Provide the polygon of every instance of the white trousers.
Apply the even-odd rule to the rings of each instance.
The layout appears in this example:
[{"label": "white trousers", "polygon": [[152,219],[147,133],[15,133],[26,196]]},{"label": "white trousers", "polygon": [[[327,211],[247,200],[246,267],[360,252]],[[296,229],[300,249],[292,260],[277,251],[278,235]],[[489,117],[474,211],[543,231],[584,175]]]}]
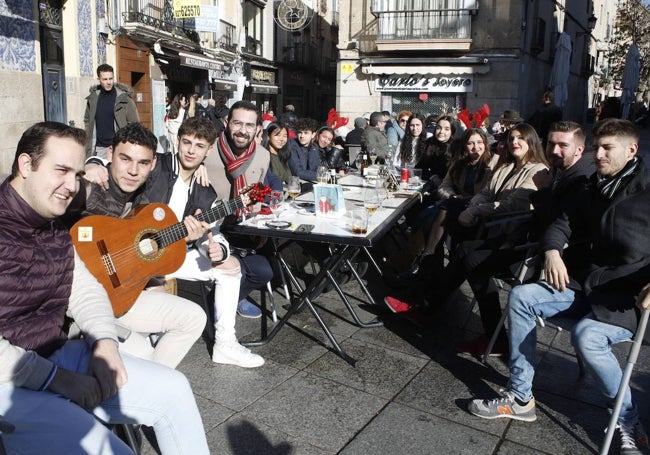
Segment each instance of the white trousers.
[{"label": "white trousers", "polygon": [[[119,324],[134,332],[124,343],[120,343],[120,350],[138,357],[144,358],[173,368],[177,366],[201,335],[206,323],[206,316],[202,308],[193,302],[164,292],[151,290],[142,292],[131,309],[117,320]],[[152,333],[163,333],[154,350],[147,337]]]},{"label": "white trousers", "polygon": [[215,340],[219,342],[227,342],[236,341],[235,326],[241,276],[239,261],[231,256],[223,264],[213,267],[208,259],[200,255],[196,249],[192,249],[187,252],[183,265],[175,272],[168,276],[193,281],[213,281],[215,286],[214,306],[215,314]]}]

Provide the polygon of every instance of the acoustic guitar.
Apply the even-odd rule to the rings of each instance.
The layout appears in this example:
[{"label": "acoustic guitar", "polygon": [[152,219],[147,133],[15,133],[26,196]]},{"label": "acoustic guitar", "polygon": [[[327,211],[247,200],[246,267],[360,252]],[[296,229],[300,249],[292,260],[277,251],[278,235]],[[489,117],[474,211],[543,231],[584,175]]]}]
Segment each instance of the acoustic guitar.
[{"label": "acoustic guitar", "polygon": [[[186,244],[182,240],[189,234],[184,224],[178,221],[174,213],[167,205],[160,203],[153,203],[136,208],[128,218],[121,219],[109,216],[97,215],[88,216],[78,221],[70,230],[73,242],[77,252],[89,270],[104,287],[108,294],[116,318],[128,311],[151,278],[175,272],[183,264],[186,254]],[[243,208],[248,202],[249,196],[241,195],[230,201],[224,201],[212,208],[195,216],[199,221],[212,223]]]}]

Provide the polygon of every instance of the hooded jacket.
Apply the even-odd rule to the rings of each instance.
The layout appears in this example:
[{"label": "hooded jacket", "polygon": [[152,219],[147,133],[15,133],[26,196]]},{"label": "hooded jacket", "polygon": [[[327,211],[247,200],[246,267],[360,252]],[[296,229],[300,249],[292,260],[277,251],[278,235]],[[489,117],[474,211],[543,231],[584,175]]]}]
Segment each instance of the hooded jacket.
[{"label": "hooded jacket", "polygon": [[[114,87],[117,92],[114,111],[114,131],[116,131],[129,123],[139,122],[139,117],[136,105],[132,97],[132,88],[120,83],[115,83]],[[86,97],[87,103],[84,118],[85,129],[87,137],[86,149],[86,157],[92,156],[95,143],[95,118],[99,93],[101,89],[100,85],[95,85],[90,88],[90,94]]]}]

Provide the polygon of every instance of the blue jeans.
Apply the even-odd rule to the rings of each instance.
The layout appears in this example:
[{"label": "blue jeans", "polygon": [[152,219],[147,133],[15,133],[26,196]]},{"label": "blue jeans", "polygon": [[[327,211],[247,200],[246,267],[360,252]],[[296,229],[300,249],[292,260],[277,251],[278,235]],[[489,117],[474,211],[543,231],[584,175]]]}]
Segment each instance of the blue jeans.
[{"label": "blue jeans", "polygon": [[[1,436],[8,453],[35,454],[49,453],[82,454],[132,454],[131,450],[101,423],[138,423],[153,427],[160,447],[163,454],[209,454],[203,425],[189,383],[180,372],[158,364],[122,354],[129,379],[116,395],[102,402],[93,410],[86,410],[59,395],[46,391],[35,391],[14,386],[8,383],[0,384],[0,414],[16,426],[16,432]],[[91,351],[84,340],[74,340],[69,342],[48,358],[58,366],[84,375],[88,369]]]},{"label": "blue jeans", "polygon": [[[594,376],[601,391],[609,401],[612,406],[619,387],[622,376],[622,372],[619,362],[612,352],[611,345],[633,338],[633,333],[625,328],[597,321],[591,314],[574,325],[572,332],[572,342],[576,351],[583,359],[586,369]],[[638,413],[631,399],[631,392],[628,385],[624,398],[619,419],[619,423],[630,426],[635,424],[638,420]]]},{"label": "blue jeans", "polygon": [[239,301],[243,300],[253,291],[261,288],[273,278],[273,271],[268,259],[262,255],[257,254],[247,256],[239,259],[242,274],[240,284]]},{"label": "blue jeans", "polygon": [[509,310],[510,375],[509,388],[516,397],[525,402],[532,398],[532,385],[534,374],[537,335],[536,330],[536,316],[549,317],[559,315],[579,318],[589,313],[589,307],[583,295],[568,289],[563,292],[558,291],[543,281],[514,287],[509,294]]}]

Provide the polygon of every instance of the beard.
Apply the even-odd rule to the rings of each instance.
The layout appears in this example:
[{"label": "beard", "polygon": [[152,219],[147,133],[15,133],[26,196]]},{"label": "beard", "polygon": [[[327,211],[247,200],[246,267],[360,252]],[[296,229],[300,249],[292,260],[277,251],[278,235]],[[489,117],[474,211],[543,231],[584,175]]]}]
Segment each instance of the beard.
[{"label": "beard", "polygon": [[233,153],[238,155],[246,151],[249,147],[253,141],[254,137],[249,134],[240,132],[234,132],[228,131],[227,138],[230,147]]}]

